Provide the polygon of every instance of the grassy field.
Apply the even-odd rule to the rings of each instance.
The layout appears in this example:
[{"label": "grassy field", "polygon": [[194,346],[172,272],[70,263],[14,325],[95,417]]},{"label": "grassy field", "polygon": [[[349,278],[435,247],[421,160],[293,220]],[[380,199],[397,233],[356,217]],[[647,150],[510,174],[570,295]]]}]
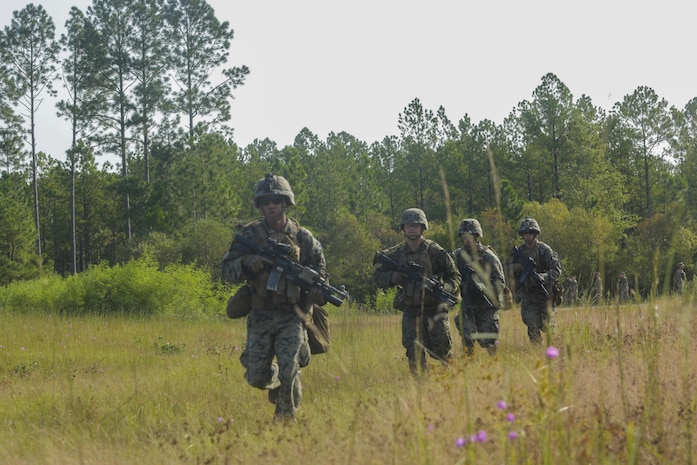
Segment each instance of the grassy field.
[{"label": "grassy field", "polygon": [[[329,354],[316,356],[302,374],[305,397],[295,425],[272,425],[273,408],[265,394],[246,385],[239,359],[245,336],[245,322],[211,318],[207,319],[80,317],[1,314],[0,326],[0,462],[4,464],[396,464],[694,464],[696,455],[695,416],[697,393],[697,315],[693,306],[674,299],[626,306],[561,308],[557,314],[557,328],[544,347],[530,347],[518,309],[501,313],[502,332],[496,357],[480,349],[470,358],[463,356],[455,328],[456,356],[449,367],[432,364],[429,378],[417,383],[409,373],[400,340],[399,315],[378,316],[340,310],[331,315],[333,345]],[[558,357],[547,346],[558,348]]]}]

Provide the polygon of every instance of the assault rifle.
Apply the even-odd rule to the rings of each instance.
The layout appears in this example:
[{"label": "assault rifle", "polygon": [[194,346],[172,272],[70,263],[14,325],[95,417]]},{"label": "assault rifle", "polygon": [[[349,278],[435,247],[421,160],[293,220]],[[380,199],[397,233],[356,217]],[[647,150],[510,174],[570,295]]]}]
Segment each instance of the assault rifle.
[{"label": "assault rifle", "polygon": [[458,254],[457,258],[459,267],[465,280],[469,282],[471,286],[473,286],[484,301],[490,308],[495,309],[496,307],[487,296],[485,291],[479,287],[477,282],[474,281],[473,276],[476,272],[473,267],[469,264],[465,263],[464,259]]},{"label": "assault rifle", "polygon": [[234,240],[248,250],[265,258],[272,263],[272,269],[267,282],[266,290],[276,291],[281,278],[285,277],[288,282],[296,285],[304,291],[309,291],[315,288],[319,289],[326,300],[336,306],[341,306],[347,294],[328,284],[325,278],[311,268],[297,263],[288,257],[291,246],[272,239],[267,239],[267,245],[261,246],[254,241],[237,234]]},{"label": "assault rifle", "polygon": [[520,284],[525,284],[528,278],[532,277],[546,296],[549,294],[544,284],[545,282],[544,278],[536,271],[536,263],[533,258],[524,256],[518,247],[514,246],[513,252],[517,262],[523,266],[524,271],[519,280]]},{"label": "assault rifle", "polygon": [[379,262],[387,266],[389,270],[395,271],[406,275],[408,280],[422,287],[426,293],[440,301],[454,306],[458,300],[457,296],[445,291],[442,284],[436,279],[427,277],[422,274],[422,266],[412,261],[402,266],[398,262],[381,252],[377,252],[373,264],[375,264]]}]

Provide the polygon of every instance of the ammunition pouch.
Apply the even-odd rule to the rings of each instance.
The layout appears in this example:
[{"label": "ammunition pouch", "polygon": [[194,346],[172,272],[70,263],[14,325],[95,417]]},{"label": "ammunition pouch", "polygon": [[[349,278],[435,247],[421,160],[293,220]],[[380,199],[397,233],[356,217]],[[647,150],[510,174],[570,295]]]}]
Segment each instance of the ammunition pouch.
[{"label": "ammunition pouch", "polygon": [[252,297],[253,291],[250,285],[245,284],[238,289],[235,294],[228,299],[226,310],[227,316],[232,319],[242,318],[248,315],[251,309],[252,303]]}]

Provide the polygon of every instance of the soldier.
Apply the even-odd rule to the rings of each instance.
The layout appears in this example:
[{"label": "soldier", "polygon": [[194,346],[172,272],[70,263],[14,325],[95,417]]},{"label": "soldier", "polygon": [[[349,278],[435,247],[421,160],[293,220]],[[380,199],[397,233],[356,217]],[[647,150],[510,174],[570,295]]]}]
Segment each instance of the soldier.
[{"label": "soldier", "polygon": [[567,277],[565,289],[565,298],[568,305],[575,305],[578,300],[578,284],[576,276],[572,275],[573,276]]},{"label": "soldier", "polygon": [[685,266],[683,262],[679,262],[676,270],[673,277],[673,281],[674,289],[677,294],[682,294],[684,282],[688,279],[684,270]]},{"label": "soldier", "polygon": [[594,282],[592,290],[591,299],[593,305],[597,305],[601,302],[602,296],[602,280],[600,272],[595,272]]},{"label": "soldier", "polygon": [[621,272],[618,281],[617,285],[618,289],[618,294],[619,302],[622,303],[629,301],[629,289],[628,280],[626,276],[625,272]]},{"label": "soldier", "polygon": [[504,306],[504,299],[505,279],[502,265],[494,250],[490,247],[483,245],[480,241],[483,234],[479,221],[475,219],[463,219],[460,224],[458,232],[464,245],[453,252],[454,259],[462,277],[460,292],[462,298],[460,312],[455,321],[468,355],[472,355],[476,338],[480,346],[487,349],[492,355],[496,352],[498,335],[500,326],[498,310]]},{"label": "soldier", "polygon": [[[247,317],[247,337],[245,349],[240,358],[242,365],[246,368],[245,379],[251,386],[268,391],[269,401],[275,404],[274,421],[295,421],[295,415],[302,398],[302,388],[300,380],[300,367],[309,364],[310,352],[308,348],[305,322],[311,313],[313,304],[324,305],[325,300],[319,288],[306,293],[282,277],[275,291],[266,290],[271,268],[269,259],[260,255],[252,254],[234,239],[222,262],[222,275],[224,280],[234,283],[248,282],[251,289],[251,309]],[[289,245],[290,257],[302,265],[310,267],[326,277],[324,254],[320,244],[307,229],[300,226],[297,221],[287,216],[288,207],[295,205],[294,195],[288,182],[284,177],[268,174],[257,183],[254,195],[254,206],[260,209],[262,217],[242,227],[238,234],[263,246],[269,238]]]},{"label": "soldier", "polygon": [[522,320],[527,327],[530,341],[535,344],[542,342],[541,331],[545,331],[553,324],[555,299],[555,289],[558,289],[558,280],[561,275],[562,267],[557,255],[546,243],[536,240],[541,231],[536,219],[526,217],[520,224],[518,231],[524,242],[520,246],[515,247],[509,258],[510,269],[514,275],[508,279],[520,284],[517,291],[521,302]]},{"label": "soldier", "polygon": [[[402,343],[405,348],[411,372],[416,376],[427,372],[426,351],[432,357],[445,363],[451,356],[452,346],[449,318],[449,310],[453,307],[427,294],[421,284],[409,280],[407,274],[391,269],[376,259],[377,266],[374,271],[373,278],[378,287],[384,289],[395,286],[398,288],[394,306],[402,311]],[[439,281],[446,292],[455,293],[460,284],[460,274],[449,253],[435,242],[424,238],[422,233],[429,228],[425,212],[417,208],[409,208],[402,212],[400,226],[406,241],[381,252],[402,266],[412,262],[421,266],[421,273],[426,278],[433,278]]]}]

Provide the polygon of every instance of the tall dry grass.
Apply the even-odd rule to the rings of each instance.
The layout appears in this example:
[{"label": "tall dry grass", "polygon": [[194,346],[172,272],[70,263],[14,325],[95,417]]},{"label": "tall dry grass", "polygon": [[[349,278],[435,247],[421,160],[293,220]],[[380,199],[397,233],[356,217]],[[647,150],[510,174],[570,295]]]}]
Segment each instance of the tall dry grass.
[{"label": "tall dry grass", "polygon": [[[557,327],[545,346],[530,347],[518,309],[501,313],[502,330],[498,354],[493,357],[481,349],[471,358],[463,357],[455,328],[456,356],[448,368],[432,363],[429,377],[417,383],[410,375],[400,342],[399,315],[375,316],[345,310],[331,315],[333,345],[329,354],[316,356],[303,372],[304,400],[295,425],[272,425],[273,408],[264,393],[247,386],[238,358],[244,343],[245,322],[211,318],[190,320],[168,318],[84,317],[75,318],[5,313],[0,322],[0,464],[191,464],[222,463],[307,464],[693,464],[695,459],[696,319],[692,305],[669,299],[640,305],[564,308],[557,313]],[[548,358],[547,345],[559,348],[559,357]]]}]

